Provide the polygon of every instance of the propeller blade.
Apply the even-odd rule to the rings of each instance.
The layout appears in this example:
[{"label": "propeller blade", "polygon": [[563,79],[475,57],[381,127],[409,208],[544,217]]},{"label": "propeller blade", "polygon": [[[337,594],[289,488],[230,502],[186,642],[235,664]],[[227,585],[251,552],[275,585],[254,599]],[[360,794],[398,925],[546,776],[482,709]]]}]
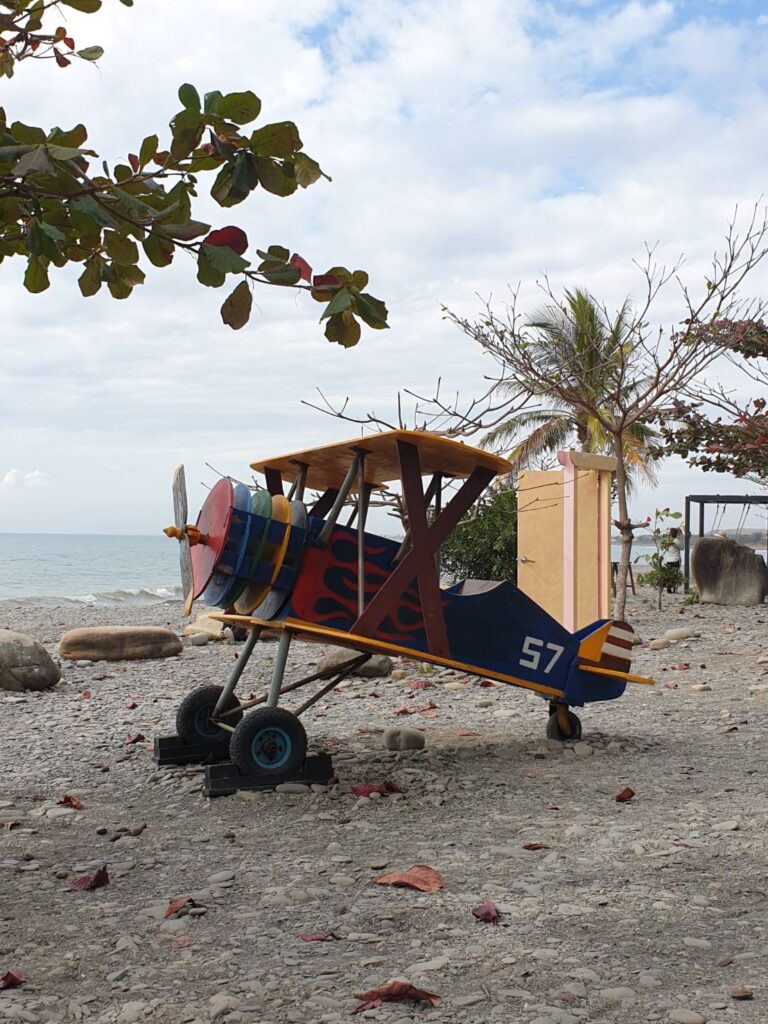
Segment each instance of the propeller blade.
[{"label": "propeller blade", "polygon": [[181,572],[182,592],[185,596],[185,603],[184,614],[188,616],[191,612],[191,606],[194,599],[194,589],[193,576],[189,538],[185,535],[180,543],[180,564]]},{"label": "propeller blade", "polygon": [[176,527],[182,529],[187,525],[188,513],[188,506],[184,464],[182,464],[175,469],[172,486],[173,494],[174,514]]},{"label": "propeller blade", "polygon": [[175,469],[172,486],[175,524],[177,530],[182,531],[180,538],[180,566],[182,590],[185,599],[184,608],[184,615],[189,616],[191,612],[191,607],[194,600],[194,584],[189,539],[185,531],[188,517],[188,504],[184,464]]}]

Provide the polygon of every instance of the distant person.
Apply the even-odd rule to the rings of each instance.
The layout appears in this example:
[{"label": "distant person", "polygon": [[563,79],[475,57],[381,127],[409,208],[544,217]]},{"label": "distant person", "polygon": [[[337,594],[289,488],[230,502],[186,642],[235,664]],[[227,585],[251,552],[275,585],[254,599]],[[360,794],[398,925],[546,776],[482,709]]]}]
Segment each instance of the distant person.
[{"label": "distant person", "polygon": [[[681,553],[684,547],[684,541],[683,532],[679,529],[674,527],[669,529],[666,540],[663,560],[665,567],[676,570],[679,574],[681,563]],[[673,593],[677,592],[677,586],[667,586],[667,593]]]}]

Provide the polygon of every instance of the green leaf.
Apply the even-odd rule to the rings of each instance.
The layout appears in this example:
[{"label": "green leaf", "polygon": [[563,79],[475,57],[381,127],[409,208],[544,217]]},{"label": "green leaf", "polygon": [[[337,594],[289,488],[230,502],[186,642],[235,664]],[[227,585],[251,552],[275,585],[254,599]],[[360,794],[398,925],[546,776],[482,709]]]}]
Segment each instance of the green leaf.
[{"label": "green leaf", "polygon": [[291,120],[267,125],[253,132],[250,139],[252,149],[256,155],[270,157],[286,159],[293,157],[296,152],[302,148],[302,142],[296,125]]},{"label": "green leaf", "polygon": [[289,265],[273,264],[266,264],[259,268],[260,271],[270,284],[282,286],[292,286],[298,283],[301,278],[300,271],[296,268]]},{"label": "green leaf", "polygon": [[352,293],[346,288],[341,288],[329,302],[320,319],[321,321],[336,314],[338,314],[346,310],[351,306],[353,298]]},{"label": "green leaf", "polygon": [[218,115],[220,103],[223,98],[223,94],[217,90],[205,94],[204,99],[204,113],[207,114]]},{"label": "green leaf", "polygon": [[286,264],[290,256],[290,252],[287,248],[277,245],[271,245],[266,252],[257,249],[257,255],[263,260],[267,261],[272,260],[276,260]]},{"label": "green leaf", "polygon": [[64,5],[72,8],[82,13],[88,14],[97,12],[102,7],[102,0],[60,0]]},{"label": "green leaf", "polygon": [[356,298],[356,303],[357,311],[362,320],[370,327],[374,329],[384,329],[388,328],[387,318],[388,314],[387,308],[383,302],[369,294],[359,294]]},{"label": "green leaf", "polygon": [[201,108],[201,103],[199,94],[196,88],[188,82],[181,85],[178,92],[179,99],[184,108],[200,112]]},{"label": "green leaf", "polygon": [[54,144],[49,144],[45,147],[50,158],[60,161],[66,161],[74,159],[85,154],[95,156],[94,151]]},{"label": "green leaf", "polygon": [[202,243],[200,250],[201,252],[205,251],[205,255],[212,266],[223,273],[238,273],[244,270],[250,265],[248,261],[244,259],[227,246],[215,246]]},{"label": "green leaf", "polygon": [[298,183],[302,188],[306,188],[317,181],[320,177],[326,177],[329,181],[331,180],[322,170],[316,161],[304,153],[297,153],[294,158],[294,171],[295,177]]},{"label": "green leaf", "polygon": [[90,46],[76,52],[80,58],[91,62],[99,60],[104,54],[104,50],[101,46],[95,45],[94,46]]},{"label": "green leaf", "polygon": [[129,8],[133,6],[134,0],[120,0],[120,1],[124,6],[129,7]]},{"label": "green leaf", "polygon": [[114,229],[118,229],[118,224],[102,206],[90,195],[85,195],[71,200],[70,207],[84,214],[100,227],[108,227]]},{"label": "green leaf", "polygon": [[129,285],[131,288],[143,284],[145,280],[145,274],[138,266],[134,265],[128,266],[113,262],[112,267],[116,280],[123,284]]},{"label": "green leaf", "polygon": [[118,280],[112,280],[107,283],[107,286],[113,298],[120,300],[128,298],[132,293],[132,287],[125,282]]},{"label": "green leaf", "polygon": [[241,328],[249,321],[252,305],[252,293],[247,281],[241,281],[223,303],[221,310],[222,321],[236,331]]},{"label": "green leaf", "polygon": [[45,143],[46,139],[45,133],[41,128],[33,126],[28,126],[18,120],[10,125],[9,131],[14,140],[20,144],[31,145],[40,145]]},{"label": "green leaf", "polygon": [[259,182],[265,190],[273,194],[284,197],[289,196],[297,190],[297,183],[294,177],[288,175],[281,164],[271,158],[263,157],[255,157],[255,165]]},{"label": "green leaf", "polygon": [[48,143],[55,143],[58,145],[79,148],[87,139],[87,130],[83,124],[77,124],[75,127],[67,131],[63,131],[57,127],[51,130],[47,138]]},{"label": "green leaf", "polygon": [[351,276],[350,282],[353,287],[362,290],[368,284],[369,278],[367,273],[361,270],[356,270]]},{"label": "green leaf", "polygon": [[163,225],[161,229],[163,233],[174,239],[185,241],[189,241],[201,236],[210,233],[211,225],[196,221],[189,221],[186,223],[179,223]]},{"label": "green leaf", "polygon": [[214,266],[209,257],[209,253],[214,247],[202,245],[198,253],[198,265],[197,278],[200,283],[209,287],[219,287],[225,283],[226,274]]},{"label": "green leaf", "polygon": [[139,166],[143,169],[154,157],[157,151],[159,140],[157,135],[151,135],[144,139],[139,150]]},{"label": "green leaf", "polygon": [[177,160],[188,156],[198,145],[201,139],[204,128],[204,123],[199,110],[186,108],[175,116],[171,123],[172,135],[171,155]]},{"label": "green leaf", "polygon": [[104,234],[104,243],[107,254],[114,262],[123,265],[132,265],[137,263],[139,259],[139,254],[137,244],[120,232],[109,231]]},{"label": "green leaf", "polygon": [[172,262],[175,250],[173,242],[155,233],[151,233],[146,237],[142,243],[143,248],[147,257],[153,265],[160,268],[167,266]]},{"label": "green leaf", "polygon": [[85,269],[78,279],[78,284],[81,292],[84,297],[89,297],[97,293],[101,287],[101,276],[100,269],[101,261],[99,257],[94,257],[86,262]]},{"label": "green leaf", "polygon": [[335,314],[329,319],[325,329],[325,336],[328,341],[340,344],[344,347],[353,347],[358,343],[361,333],[361,327],[351,312],[347,311]]},{"label": "green leaf", "polygon": [[24,177],[30,174],[49,174],[53,172],[53,167],[45,147],[41,145],[23,155],[14,167],[13,172],[14,176],[19,177]]},{"label": "green leaf", "polygon": [[261,101],[251,90],[243,92],[231,93],[224,96],[218,103],[218,115],[239,125],[246,124],[257,118],[261,109]]},{"label": "green leaf", "polygon": [[215,180],[211,190],[211,195],[221,206],[230,207],[242,202],[258,184],[259,180],[254,163],[254,159],[250,153],[240,151],[233,162],[226,164],[221,170]]},{"label": "green leaf", "polygon": [[45,291],[50,285],[46,263],[43,258],[36,256],[31,256],[28,261],[27,267],[24,278],[24,287],[31,293],[36,294]]}]

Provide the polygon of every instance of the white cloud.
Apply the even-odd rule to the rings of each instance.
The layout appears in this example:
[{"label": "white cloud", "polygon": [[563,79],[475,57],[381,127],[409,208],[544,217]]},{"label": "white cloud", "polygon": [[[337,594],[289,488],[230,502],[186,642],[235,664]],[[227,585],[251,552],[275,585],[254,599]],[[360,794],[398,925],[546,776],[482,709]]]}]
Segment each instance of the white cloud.
[{"label": "white cloud", "polygon": [[[665,259],[687,252],[686,281],[696,289],[736,202],[748,205],[763,191],[768,154],[768,74],[762,58],[768,29],[736,22],[723,26],[728,8],[696,10],[688,21],[680,5],[664,2],[542,4],[529,0],[387,0],[350,8],[339,0],[300,4],[230,0],[215,27],[204,0],[167,0],[147,10],[111,5],[94,18],[68,13],[67,26],[79,46],[100,42],[107,48],[100,68],[23,66],[2,89],[9,118],[67,127],[81,119],[90,128],[90,141],[111,163],[164,126],[177,108],[176,89],[185,80],[204,90],[252,88],[263,98],[265,120],[296,119],[308,150],[334,178],[286,200],[256,193],[243,206],[223,211],[204,198],[199,213],[214,224],[241,223],[254,246],[281,242],[300,252],[320,271],[340,261],[369,270],[372,292],[388,300],[392,330],[365,333],[357,350],[345,352],[324,342],[314,302],[282,291],[260,291],[252,324],[237,334],[222,326],[217,310],[225,294],[200,287],[186,258],[149,276],[128,302],[78,296],[74,270],[55,271],[50,292],[32,297],[21,290],[22,266],[6,259],[0,268],[4,344],[0,370],[0,458],[6,465],[57,466],[57,507],[36,501],[3,516],[3,529],[101,531],[151,532],[165,525],[170,511],[169,478],[178,461],[187,461],[193,506],[201,499],[206,460],[237,475],[256,457],[342,438],[355,430],[302,407],[318,386],[334,398],[350,394],[358,409],[391,409],[398,386],[427,390],[441,373],[447,388],[480,389],[487,365],[471,342],[441,320],[441,302],[468,316],[479,308],[478,294],[503,296],[508,283],[522,282],[522,301],[535,300],[535,280],[545,269],[557,285],[585,284],[611,305],[642,286],[631,260],[659,238]],[[641,491],[638,510],[679,502],[686,490],[744,488],[743,483],[712,476],[703,481],[670,461],[660,498]],[[656,310],[661,321],[680,320],[680,303],[671,289]],[[759,272],[750,290],[765,293],[768,275]]]},{"label": "white cloud", "polygon": [[13,468],[5,473],[0,480],[0,486],[11,488],[21,488],[25,487],[34,488],[44,486],[48,483],[47,477],[38,469],[26,473],[16,468]]}]

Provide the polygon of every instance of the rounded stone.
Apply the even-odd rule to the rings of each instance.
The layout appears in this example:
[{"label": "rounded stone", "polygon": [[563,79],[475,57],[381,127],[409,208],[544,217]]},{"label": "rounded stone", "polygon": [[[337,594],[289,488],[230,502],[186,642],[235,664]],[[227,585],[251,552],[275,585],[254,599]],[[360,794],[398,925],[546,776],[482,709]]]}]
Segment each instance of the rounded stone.
[{"label": "rounded stone", "polygon": [[60,669],[41,644],[23,634],[10,630],[0,629],[0,690],[20,692],[27,690],[45,690],[55,685],[61,678]]},{"label": "rounded stone", "polygon": [[397,751],[412,750],[418,750],[425,748],[426,738],[424,733],[416,729],[405,727],[390,727],[385,730],[382,738],[385,749]]},{"label": "rounded stone", "polygon": [[70,630],[63,635],[59,643],[59,655],[76,661],[81,659],[113,661],[167,658],[182,653],[183,647],[177,635],[169,629],[162,627],[111,626],[107,627],[87,627]]}]

